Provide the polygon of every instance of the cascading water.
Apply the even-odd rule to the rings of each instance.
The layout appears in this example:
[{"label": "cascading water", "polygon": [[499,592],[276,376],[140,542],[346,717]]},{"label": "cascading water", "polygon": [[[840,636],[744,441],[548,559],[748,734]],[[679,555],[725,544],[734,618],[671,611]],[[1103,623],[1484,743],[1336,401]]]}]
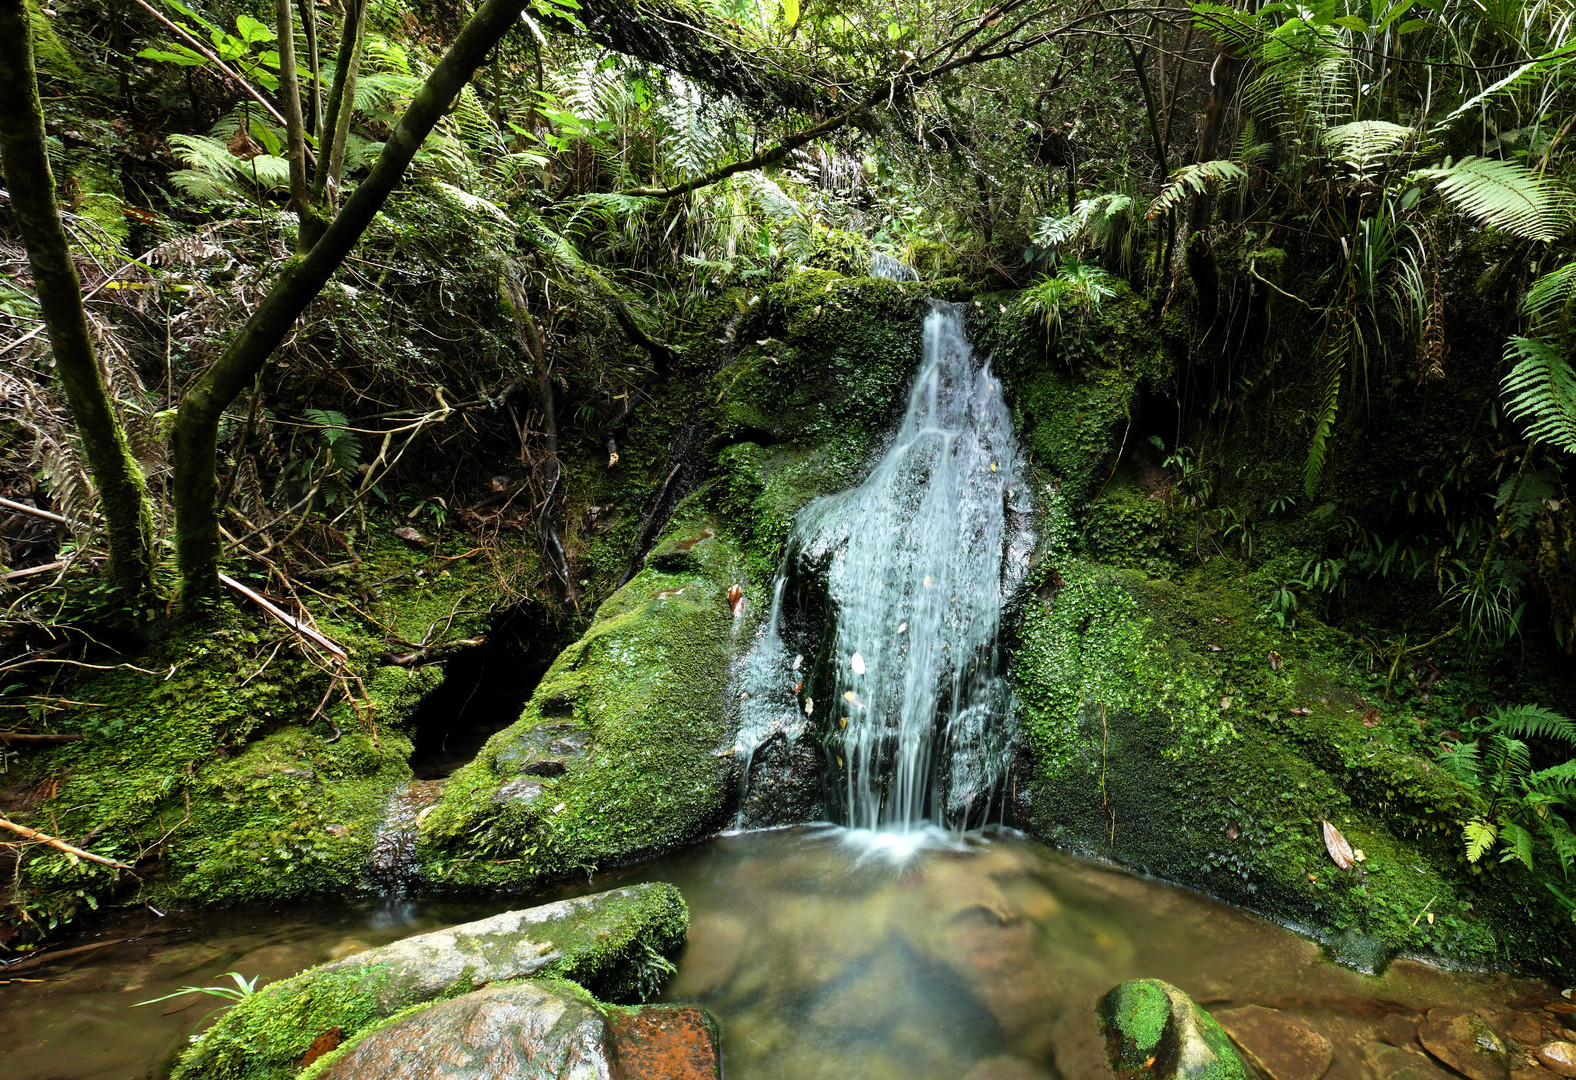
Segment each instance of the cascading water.
[{"label": "cascading water", "polygon": [[989,363],[974,358],[957,305],[934,302],[924,328],[924,354],[900,429],[867,480],[850,490],[813,501],[797,517],[774,588],[773,606],[763,636],[745,663],[741,745],[746,749],[745,784],[754,751],[777,736],[792,742],[809,733],[822,744],[833,813],[853,828],[910,831],[928,821],[964,829],[984,822],[1006,774],[1012,739],[1012,706],[997,636],[1010,569],[1027,552],[1009,542],[1022,501],[1011,418]]}]

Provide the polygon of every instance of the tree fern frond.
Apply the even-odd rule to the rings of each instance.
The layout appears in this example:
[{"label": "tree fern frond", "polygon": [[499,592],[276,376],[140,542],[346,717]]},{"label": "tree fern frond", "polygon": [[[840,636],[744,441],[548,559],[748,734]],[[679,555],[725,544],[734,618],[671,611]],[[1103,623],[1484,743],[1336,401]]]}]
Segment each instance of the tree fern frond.
[{"label": "tree fern frond", "polygon": [[1554,445],[1569,452],[1576,453],[1576,373],[1566,359],[1552,346],[1540,340],[1517,336],[1507,343],[1505,359],[1516,364],[1502,382],[1501,389],[1506,398],[1507,409],[1513,417],[1527,425],[1528,436]]},{"label": "tree fern frond", "polygon": [[1569,224],[1573,200],[1570,191],[1561,185],[1540,176],[1521,164],[1480,157],[1468,157],[1452,164],[1418,170],[1411,175],[1415,181],[1434,182],[1436,191],[1459,211],[1487,225],[1527,239],[1554,240]]},{"label": "tree fern frond", "polygon": [[1417,133],[1414,128],[1379,120],[1364,120],[1344,124],[1324,130],[1321,141],[1326,152],[1340,163],[1358,181],[1365,180],[1374,172],[1393,162],[1396,156]]},{"label": "tree fern frond", "polygon": [[1228,160],[1211,160],[1181,167],[1173,174],[1151,204],[1146,214],[1146,219],[1153,219],[1177,206],[1190,197],[1204,194],[1213,186],[1224,186],[1245,181],[1248,171],[1239,163]]},{"label": "tree fern frond", "polygon": [[217,179],[239,175],[244,166],[243,162],[232,154],[226,144],[219,139],[207,136],[181,133],[174,133],[167,138],[177,157],[190,169]]}]

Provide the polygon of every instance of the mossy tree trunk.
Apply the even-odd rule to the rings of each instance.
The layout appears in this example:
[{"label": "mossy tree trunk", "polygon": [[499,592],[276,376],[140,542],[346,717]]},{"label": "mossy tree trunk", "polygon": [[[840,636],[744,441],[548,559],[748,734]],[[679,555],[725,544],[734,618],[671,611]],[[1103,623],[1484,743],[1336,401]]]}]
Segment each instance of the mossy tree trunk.
[{"label": "mossy tree trunk", "polygon": [[81,287],[55,198],[36,74],[29,14],[24,0],[0,0],[0,156],[12,207],[26,247],[58,373],[100,497],[109,549],[109,574],[123,603],[136,603],[151,593],[154,561],[152,512],[144,475],[132,452],[95,353],[81,295]]},{"label": "mossy tree trunk", "polygon": [[173,499],[176,517],[176,558],[181,577],[181,611],[190,616],[218,592],[221,553],[216,469],[218,424],[223,413],[243,388],[252,382],[303,311],[345,259],[402,178],[417,149],[492,48],[518,20],[527,0],[488,0],[478,8],[446,54],[429,75],[389,137],[371,174],[361,183],[310,250],[287,261],[269,292],[213,365],[190,384],[181,399],[173,432]]}]

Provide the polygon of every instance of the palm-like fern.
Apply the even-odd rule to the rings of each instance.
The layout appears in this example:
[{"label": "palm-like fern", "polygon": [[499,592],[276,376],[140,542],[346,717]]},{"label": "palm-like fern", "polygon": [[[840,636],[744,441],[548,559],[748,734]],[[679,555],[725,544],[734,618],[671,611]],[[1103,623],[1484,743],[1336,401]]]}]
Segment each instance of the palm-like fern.
[{"label": "palm-like fern", "polygon": [[1172,173],[1166,184],[1152,202],[1146,214],[1146,219],[1152,219],[1176,207],[1194,196],[1206,194],[1212,188],[1221,188],[1240,183],[1247,179],[1247,170],[1238,162],[1227,160],[1211,160],[1181,167]]},{"label": "palm-like fern", "polygon": [[1508,411],[1527,426],[1527,434],[1531,438],[1550,443],[1569,452],[1576,453],[1576,373],[1563,355],[1546,341],[1516,335],[1507,345],[1506,358],[1515,361],[1515,365],[1502,384]]}]

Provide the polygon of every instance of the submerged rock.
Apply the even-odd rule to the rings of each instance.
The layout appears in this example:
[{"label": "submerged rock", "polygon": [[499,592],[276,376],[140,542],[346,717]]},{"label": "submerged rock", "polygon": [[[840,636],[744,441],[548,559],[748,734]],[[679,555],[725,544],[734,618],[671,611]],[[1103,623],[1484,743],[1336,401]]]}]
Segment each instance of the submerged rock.
[{"label": "submerged rock", "polygon": [[1475,1014],[1463,1009],[1433,1008],[1419,1027],[1418,1036],[1424,1048],[1440,1061],[1473,1080],[1507,1080],[1510,1070],[1508,1053],[1501,1039],[1486,1022]]},{"label": "submerged rock", "polygon": [[1253,1065],[1272,1080],[1319,1080],[1329,1068],[1333,1058],[1333,1046],[1325,1036],[1289,1018],[1277,1010],[1251,1005],[1214,1014],[1215,1018]]},{"label": "submerged rock", "polygon": [[517,911],[413,937],[325,964],[263,988],[229,1010],[182,1058],[174,1072],[174,1080],[218,1080],[292,1077],[314,1041],[336,1026],[346,1041],[376,1022],[415,1005],[461,995],[486,984],[535,976],[573,979],[610,999],[648,992],[653,959],[677,951],[687,932],[687,909],[676,888],[664,883],[650,883]]},{"label": "submerged rock", "polygon": [[1111,1066],[1119,1080],[1241,1080],[1248,1080],[1248,1073],[1225,1031],[1181,990],[1159,979],[1139,979],[1122,983],[1100,998],[1097,1008]]},{"label": "submerged rock", "polygon": [[616,1046],[619,1065],[625,1080],[721,1080],[720,1038],[717,1021],[704,1010],[693,1006],[653,1005],[634,1009],[610,1010],[606,1018]]},{"label": "submerged rock", "polygon": [[1537,1050],[1537,1059],[1546,1068],[1563,1077],[1576,1077],[1576,1044],[1563,1041],[1549,1042]]}]

